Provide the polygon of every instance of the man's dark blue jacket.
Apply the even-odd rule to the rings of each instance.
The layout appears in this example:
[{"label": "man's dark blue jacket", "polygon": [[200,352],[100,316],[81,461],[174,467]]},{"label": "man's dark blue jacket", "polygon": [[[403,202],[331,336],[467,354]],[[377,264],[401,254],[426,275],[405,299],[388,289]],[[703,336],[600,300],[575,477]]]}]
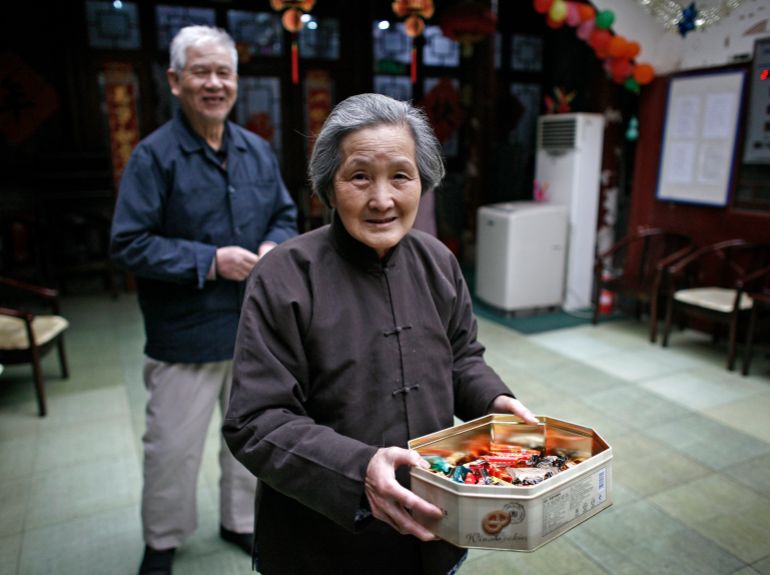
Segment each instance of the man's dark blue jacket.
[{"label": "man's dark blue jacket", "polygon": [[218,247],[237,245],[256,253],[263,240],[279,243],[297,234],[296,207],[284,185],[274,154],[266,141],[231,122],[226,125],[226,167],[202,138],[192,131],[181,112],[137,145],[123,173],[112,226],[111,252],[114,263],[135,275],[139,301],[144,318],[146,337],[145,354],[156,360],[178,363],[200,363],[231,359],[240,313],[244,284],[219,277],[212,281],[206,279]]}]

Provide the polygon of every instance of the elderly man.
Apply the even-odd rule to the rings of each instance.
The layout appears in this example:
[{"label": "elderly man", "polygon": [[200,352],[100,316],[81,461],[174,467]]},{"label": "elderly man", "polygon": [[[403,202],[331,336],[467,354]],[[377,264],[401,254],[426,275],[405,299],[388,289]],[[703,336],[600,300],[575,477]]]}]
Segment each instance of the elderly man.
[{"label": "elderly man", "polygon": [[[237,96],[237,54],[232,38],[220,29],[192,25],[181,30],[171,43],[168,82],[181,108],[174,118],[143,140],[135,150],[123,174],[112,228],[112,255],[115,263],[134,274],[146,333],[144,380],[149,394],[144,445],[144,482],[142,498],[143,533],[146,546],[140,573],[170,573],[175,549],[197,528],[196,487],[206,435],[216,403],[223,409],[229,400],[233,352],[245,280],[258,260],[277,244],[296,235],[296,208],[286,189],[273,153],[266,141],[227,120]],[[233,458],[224,442],[220,448],[220,535],[251,553],[255,477]]]}]

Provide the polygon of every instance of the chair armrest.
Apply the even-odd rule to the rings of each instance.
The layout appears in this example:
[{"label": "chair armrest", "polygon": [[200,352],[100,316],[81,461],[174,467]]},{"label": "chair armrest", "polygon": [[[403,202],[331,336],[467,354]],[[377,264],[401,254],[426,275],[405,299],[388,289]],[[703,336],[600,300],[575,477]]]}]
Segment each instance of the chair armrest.
[{"label": "chair armrest", "polygon": [[596,255],[596,260],[601,260],[613,255],[620,250],[626,247],[632,243],[648,236],[663,233],[662,231],[656,228],[639,227],[636,231],[629,234],[617,241],[603,252]]},{"label": "chair armrest", "polygon": [[31,284],[18,280],[0,276],[0,286],[4,286],[15,291],[29,294],[49,303],[54,314],[59,315],[61,312],[59,298],[59,291],[52,288],[48,288]]},{"label": "chair armrest", "polygon": [[764,267],[747,274],[737,280],[737,286],[742,289],[750,290],[753,286],[752,284],[765,277],[770,278],[770,266]]},{"label": "chair armrest", "polygon": [[35,285],[9,278],[4,277],[0,277],[0,284],[21,291],[31,293],[45,299],[53,299],[58,298],[59,294],[58,290]]},{"label": "chair armrest", "polygon": [[30,322],[34,319],[34,314],[27,312],[11,308],[0,307],[0,315],[3,315],[20,319]]},{"label": "chair armrest", "polygon": [[677,262],[682,258],[694,250],[694,246],[688,245],[672,253],[658,261],[656,265],[656,268],[659,272],[665,270]]},{"label": "chair armrest", "polygon": [[746,240],[740,239],[730,239],[713,244],[702,246],[668,267],[668,274],[677,275],[684,269],[695,261],[704,256],[717,252],[721,252],[730,248],[741,246],[746,246],[751,245]]}]

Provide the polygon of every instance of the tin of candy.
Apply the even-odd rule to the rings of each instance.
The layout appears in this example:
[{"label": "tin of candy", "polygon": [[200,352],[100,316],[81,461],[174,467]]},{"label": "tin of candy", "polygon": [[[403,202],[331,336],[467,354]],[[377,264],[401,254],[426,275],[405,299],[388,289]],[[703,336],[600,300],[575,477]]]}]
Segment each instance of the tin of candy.
[{"label": "tin of candy", "polygon": [[491,414],[451,428],[411,440],[408,445],[430,463],[431,469],[411,468],[411,487],[414,492],[443,510],[444,518],[428,526],[440,537],[460,547],[525,551],[533,551],[611,505],[612,475],[612,449],[593,429],[547,416],[538,416],[538,425],[525,423],[515,415]]}]

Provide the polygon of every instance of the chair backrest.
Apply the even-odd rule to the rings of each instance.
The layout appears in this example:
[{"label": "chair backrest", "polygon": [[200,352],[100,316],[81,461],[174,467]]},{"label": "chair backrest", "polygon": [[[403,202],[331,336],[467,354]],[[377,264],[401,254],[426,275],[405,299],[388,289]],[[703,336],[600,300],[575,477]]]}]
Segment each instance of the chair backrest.
[{"label": "chair backrest", "polygon": [[688,246],[692,245],[692,240],[686,235],[675,232],[671,232],[659,229],[647,230],[654,233],[640,234],[643,242],[641,256],[638,263],[638,271],[639,277],[646,278],[653,278],[657,272],[661,261]]},{"label": "chair backrest", "polygon": [[714,286],[730,288],[735,288],[740,280],[752,272],[762,268],[770,262],[770,246],[751,242],[740,238],[736,238],[706,245],[699,248],[669,267],[669,272],[678,287],[707,286]]},{"label": "chair backrest", "polygon": [[624,275],[629,278],[635,278],[639,284],[650,284],[657,273],[660,262],[678,251],[687,252],[687,247],[692,245],[692,241],[687,235],[654,227],[645,227],[641,226],[620,240],[610,250],[599,256],[606,258],[605,265],[613,270],[621,270]]}]

